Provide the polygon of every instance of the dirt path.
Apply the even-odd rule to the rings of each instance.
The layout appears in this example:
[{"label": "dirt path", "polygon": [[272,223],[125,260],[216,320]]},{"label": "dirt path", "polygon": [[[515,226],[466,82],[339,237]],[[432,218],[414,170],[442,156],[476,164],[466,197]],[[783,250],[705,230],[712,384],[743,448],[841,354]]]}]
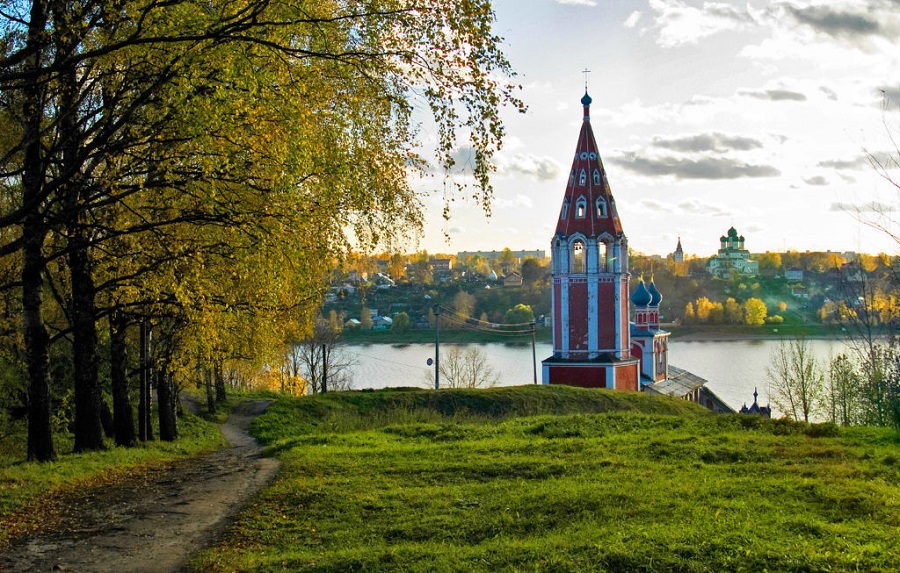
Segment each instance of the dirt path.
[{"label": "dirt path", "polygon": [[193,554],[215,542],[225,530],[236,510],[275,476],[278,468],[277,460],[261,457],[261,449],[247,431],[251,420],[268,406],[268,402],[257,401],[240,404],[221,428],[231,447],[197,458],[174,463],[171,467],[59,502],[60,523],[16,543],[6,552],[0,555],[0,572],[68,571],[82,573],[170,573],[179,571]]}]

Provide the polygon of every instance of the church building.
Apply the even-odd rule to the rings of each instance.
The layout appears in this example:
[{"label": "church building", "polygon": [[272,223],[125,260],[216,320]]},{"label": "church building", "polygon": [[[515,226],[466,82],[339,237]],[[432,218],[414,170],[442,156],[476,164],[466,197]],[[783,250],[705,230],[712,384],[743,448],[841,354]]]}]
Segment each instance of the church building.
[{"label": "church building", "polygon": [[716,255],[712,256],[707,263],[707,269],[710,274],[722,278],[728,278],[732,270],[744,275],[758,275],[758,261],[751,260],[749,251],[745,247],[745,239],[743,235],[739,235],[735,228],[731,227],[720,239],[720,247]]},{"label": "church building", "polygon": [[[731,409],[703,386],[705,380],[673,367],[675,375],[671,378],[668,360],[668,333],[659,327],[659,306],[662,296],[651,279],[648,285],[640,278],[633,294],[629,289],[628,244],[590,123],[591,97],[586,93],[582,99],[583,120],[551,247],[553,355],[542,361],[542,383],[662,393],[706,404],[712,396],[724,412]],[[629,320],[632,305],[634,321]]]},{"label": "church building", "polygon": [[684,254],[679,235],[676,248],[672,255],[673,262],[680,263],[684,262]]},{"label": "church building", "polygon": [[628,245],[590,123],[590,97],[586,92],[582,100],[583,120],[551,247],[552,305],[553,321],[553,355],[542,362],[544,384],[560,384],[640,391],[643,357],[633,355],[629,317]]}]

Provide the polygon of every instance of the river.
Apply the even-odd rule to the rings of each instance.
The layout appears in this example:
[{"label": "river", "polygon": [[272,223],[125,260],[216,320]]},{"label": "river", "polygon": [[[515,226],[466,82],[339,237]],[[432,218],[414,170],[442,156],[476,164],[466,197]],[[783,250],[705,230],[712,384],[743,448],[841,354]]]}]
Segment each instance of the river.
[{"label": "river", "polygon": [[[744,403],[752,404],[754,388],[758,388],[760,405],[766,405],[769,401],[766,385],[766,369],[772,353],[780,342],[775,340],[699,341],[683,342],[676,339],[671,341],[669,347],[669,362],[708,380],[707,386],[737,411]],[[408,344],[402,345],[371,344],[367,345],[347,345],[341,348],[353,359],[353,387],[359,389],[403,386],[426,387],[433,385],[433,366],[427,366],[427,360],[434,357],[434,344]],[[488,358],[499,378],[498,385],[517,385],[534,383],[531,342],[522,344],[485,343],[477,345]],[[814,339],[808,341],[823,364],[832,356],[845,348],[841,342]],[[540,361],[551,354],[551,344],[539,342],[536,346],[538,384],[541,376]],[[450,345],[442,345],[443,350]]]}]

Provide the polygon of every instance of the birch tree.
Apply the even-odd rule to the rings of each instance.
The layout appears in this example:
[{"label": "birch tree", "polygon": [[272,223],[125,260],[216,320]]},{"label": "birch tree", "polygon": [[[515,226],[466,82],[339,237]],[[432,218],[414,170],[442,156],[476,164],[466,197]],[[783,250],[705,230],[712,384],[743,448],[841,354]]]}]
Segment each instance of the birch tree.
[{"label": "birch tree", "polygon": [[[320,249],[296,250],[292,270],[301,273],[326,253],[334,256],[347,248],[348,230],[360,241],[375,245],[399,232],[414,234],[422,228],[422,206],[408,179],[409,170],[427,173],[413,110],[427,109],[436,127],[435,159],[439,170],[450,171],[459,134],[465,134],[474,151],[474,195],[487,211],[491,203],[490,158],[504,136],[498,108],[506,104],[522,109],[505,79],[512,74],[493,31],[490,1],[393,0],[304,2],[249,0],[242,2],[66,0],[0,1],[0,87],[3,110],[18,125],[13,140],[4,144],[2,180],[15,182],[16,199],[2,205],[0,228],[17,230],[0,245],[0,255],[20,255],[21,325],[29,382],[29,458],[46,461],[55,455],[51,436],[45,289],[48,278],[66,286],[59,296],[69,322],[76,376],[76,450],[102,448],[98,419],[97,324],[109,301],[155,313],[162,303],[182,309],[196,332],[215,326],[214,313],[243,311],[253,305],[230,305],[214,291],[190,292],[187,287],[204,283],[184,273],[184,266],[199,274],[244,255],[243,246],[264,237],[276,243],[296,239],[312,227]],[[115,262],[131,255],[111,248],[124,235],[158,258],[146,258],[122,274]],[[291,309],[308,313],[320,286],[315,272],[299,303],[260,304],[266,313]],[[214,230],[227,227],[246,234],[238,248],[214,240]],[[65,281],[54,276],[56,267],[67,274]]]},{"label": "birch tree", "polygon": [[806,339],[799,338],[788,341],[781,341],[770,357],[770,362],[766,369],[768,381],[768,394],[776,406],[783,412],[794,419],[809,422],[811,417],[815,416],[822,401],[824,376],[813,350]]}]

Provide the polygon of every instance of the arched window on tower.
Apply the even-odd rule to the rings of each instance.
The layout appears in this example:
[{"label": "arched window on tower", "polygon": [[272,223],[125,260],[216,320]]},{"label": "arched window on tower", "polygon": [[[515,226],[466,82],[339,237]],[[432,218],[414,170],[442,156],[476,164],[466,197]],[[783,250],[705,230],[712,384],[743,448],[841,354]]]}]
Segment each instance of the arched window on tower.
[{"label": "arched window on tower", "polygon": [[601,180],[600,175],[600,171],[596,168],[593,173],[593,184],[596,185],[600,185]]},{"label": "arched window on tower", "polygon": [[609,270],[608,263],[608,257],[609,247],[608,243],[604,242],[598,242],[598,270],[601,272],[606,272]]},{"label": "arched window on tower", "polygon": [[582,186],[586,185],[587,181],[587,176],[586,172],[583,168],[580,172],[579,179],[579,185]]},{"label": "arched window on tower", "polygon": [[599,218],[607,218],[607,208],[606,201],[602,197],[598,197],[595,202],[596,208],[596,216]]},{"label": "arched window on tower", "polygon": [[577,240],[572,243],[571,260],[571,273],[585,273],[585,253],[584,242]]},{"label": "arched window on tower", "polygon": [[586,217],[586,211],[587,201],[584,196],[580,196],[576,201],[576,210],[575,217],[578,219],[582,219]]},{"label": "arched window on tower", "polygon": [[567,216],[568,209],[569,205],[569,200],[570,199],[566,198],[563,203],[560,218],[564,220]]}]

